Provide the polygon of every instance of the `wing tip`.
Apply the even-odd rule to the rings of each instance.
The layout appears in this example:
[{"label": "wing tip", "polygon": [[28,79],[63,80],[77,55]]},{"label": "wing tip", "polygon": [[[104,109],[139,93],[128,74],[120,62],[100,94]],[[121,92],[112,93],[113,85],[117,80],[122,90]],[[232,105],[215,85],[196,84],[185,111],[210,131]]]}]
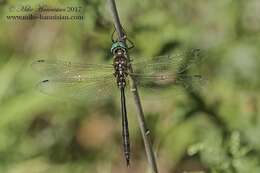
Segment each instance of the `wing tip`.
[{"label": "wing tip", "polygon": [[41,63],[46,61],[43,59],[39,59],[35,61],[37,62],[41,62]]},{"label": "wing tip", "polygon": [[42,80],[41,83],[46,83],[50,81],[49,79],[44,79],[46,80]]},{"label": "wing tip", "polygon": [[47,62],[43,59],[39,59],[34,61],[31,63],[31,68],[37,71],[37,66],[39,63],[43,63]]}]

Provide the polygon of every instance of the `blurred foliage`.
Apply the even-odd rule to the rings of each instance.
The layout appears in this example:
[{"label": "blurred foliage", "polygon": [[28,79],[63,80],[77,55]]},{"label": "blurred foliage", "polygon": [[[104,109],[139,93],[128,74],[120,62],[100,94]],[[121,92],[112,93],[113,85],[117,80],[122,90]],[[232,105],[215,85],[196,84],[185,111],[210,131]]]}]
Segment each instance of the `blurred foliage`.
[{"label": "blurred foliage", "polygon": [[[150,92],[141,92],[145,113],[152,135],[160,172],[173,172],[177,173],[188,172],[239,173],[260,173],[260,119],[259,115],[260,93],[260,57],[260,0],[223,0],[213,1],[199,0],[195,1],[185,0],[132,0],[130,1],[118,1],[118,8],[123,25],[129,37],[135,44],[135,48],[129,52],[134,57],[149,57],[163,54],[174,53],[176,49],[197,48],[204,50],[205,60],[198,65],[201,74],[208,79],[207,84],[198,91],[192,92],[181,90],[177,93],[173,90],[167,90],[165,94],[171,97],[159,100]],[[114,172],[148,172],[143,144],[137,123],[135,107],[130,98],[128,102],[132,152],[132,164],[131,168],[126,168],[123,158],[121,143],[121,126],[119,101],[116,97],[99,103],[83,102],[76,102],[66,99],[58,99],[41,94],[34,86],[39,78],[31,68],[30,64],[34,60],[40,58],[60,58],[66,60],[79,61],[91,63],[107,63],[111,62],[110,48],[111,44],[110,36],[113,31],[113,25],[106,1],[96,0],[80,0],[72,1],[48,0],[42,1],[28,0],[24,1],[10,0],[0,0],[0,128],[0,172],[7,173],[19,173],[96,172],[101,173]],[[74,20],[70,21],[19,20],[13,21],[7,20],[6,15],[21,15],[27,13],[10,11],[10,7],[20,7],[24,5],[36,6],[42,4],[56,7],[81,6],[84,17],[83,21]]]}]

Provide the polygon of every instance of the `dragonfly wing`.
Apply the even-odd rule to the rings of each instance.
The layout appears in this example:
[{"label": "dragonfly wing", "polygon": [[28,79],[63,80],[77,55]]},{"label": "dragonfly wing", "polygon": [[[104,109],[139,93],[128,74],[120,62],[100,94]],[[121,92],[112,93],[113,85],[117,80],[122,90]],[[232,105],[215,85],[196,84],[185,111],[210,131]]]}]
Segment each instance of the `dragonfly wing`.
[{"label": "dragonfly wing", "polygon": [[132,66],[135,72],[139,73],[143,73],[148,75],[152,75],[157,73],[166,72],[178,73],[182,73],[192,66],[194,64],[200,61],[202,58],[200,49],[191,49],[193,50],[186,51],[173,55],[160,56],[151,58],[148,59],[143,61],[132,63]]},{"label": "dragonfly wing", "polygon": [[203,85],[204,81],[204,80],[201,75],[196,75],[176,74],[164,74],[150,75],[146,75],[134,73],[129,75],[131,75],[131,76],[136,82],[138,86],[148,88],[159,88],[171,86],[181,86],[188,89],[195,89],[199,88]]},{"label": "dragonfly wing", "polygon": [[111,75],[100,77],[94,78],[70,77],[66,77],[52,78],[41,81],[38,85],[39,90],[43,93],[48,95],[68,98],[79,99],[85,99],[93,101],[93,100],[97,100],[106,98],[112,95],[114,90],[116,89],[116,83],[112,74]]},{"label": "dragonfly wing", "polygon": [[37,60],[32,63],[32,68],[36,71],[46,76],[51,77],[59,78],[66,77],[73,77],[77,76],[86,77],[93,77],[100,76],[108,74],[113,70],[113,66],[108,64],[91,64],[73,63],[68,61],[54,60],[47,60],[41,59],[43,60]]}]

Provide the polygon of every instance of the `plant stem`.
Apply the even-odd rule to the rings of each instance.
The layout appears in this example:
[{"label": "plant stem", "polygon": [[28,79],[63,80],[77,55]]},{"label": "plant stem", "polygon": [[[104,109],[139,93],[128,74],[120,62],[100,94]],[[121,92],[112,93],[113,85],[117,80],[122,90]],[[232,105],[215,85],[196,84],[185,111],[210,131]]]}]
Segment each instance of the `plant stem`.
[{"label": "plant stem", "polygon": [[[131,90],[133,94],[135,103],[137,108],[138,114],[137,114],[139,125],[140,131],[141,129],[142,136],[144,143],[146,153],[149,164],[151,168],[154,173],[158,173],[157,165],[151,141],[150,132],[146,125],[145,120],[144,114],[140,98],[137,86],[135,81],[132,77],[131,80]],[[120,20],[116,6],[115,1],[113,0],[108,0],[113,18],[115,27],[117,32],[119,41],[120,41],[126,45],[126,41],[125,34],[123,30],[121,25]],[[131,74],[133,71],[131,64],[130,65],[129,70]],[[130,57],[127,54],[128,58]]]}]

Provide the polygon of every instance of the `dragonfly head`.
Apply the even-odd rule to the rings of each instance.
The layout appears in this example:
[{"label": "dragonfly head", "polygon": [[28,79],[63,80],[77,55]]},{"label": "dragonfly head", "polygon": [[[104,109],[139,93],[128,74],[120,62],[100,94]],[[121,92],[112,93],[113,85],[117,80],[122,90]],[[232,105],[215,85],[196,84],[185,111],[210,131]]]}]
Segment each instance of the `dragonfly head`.
[{"label": "dragonfly head", "polygon": [[119,50],[123,51],[121,52],[126,52],[127,48],[123,42],[118,41],[118,42],[113,43],[111,48],[111,52],[114,54]]}]

